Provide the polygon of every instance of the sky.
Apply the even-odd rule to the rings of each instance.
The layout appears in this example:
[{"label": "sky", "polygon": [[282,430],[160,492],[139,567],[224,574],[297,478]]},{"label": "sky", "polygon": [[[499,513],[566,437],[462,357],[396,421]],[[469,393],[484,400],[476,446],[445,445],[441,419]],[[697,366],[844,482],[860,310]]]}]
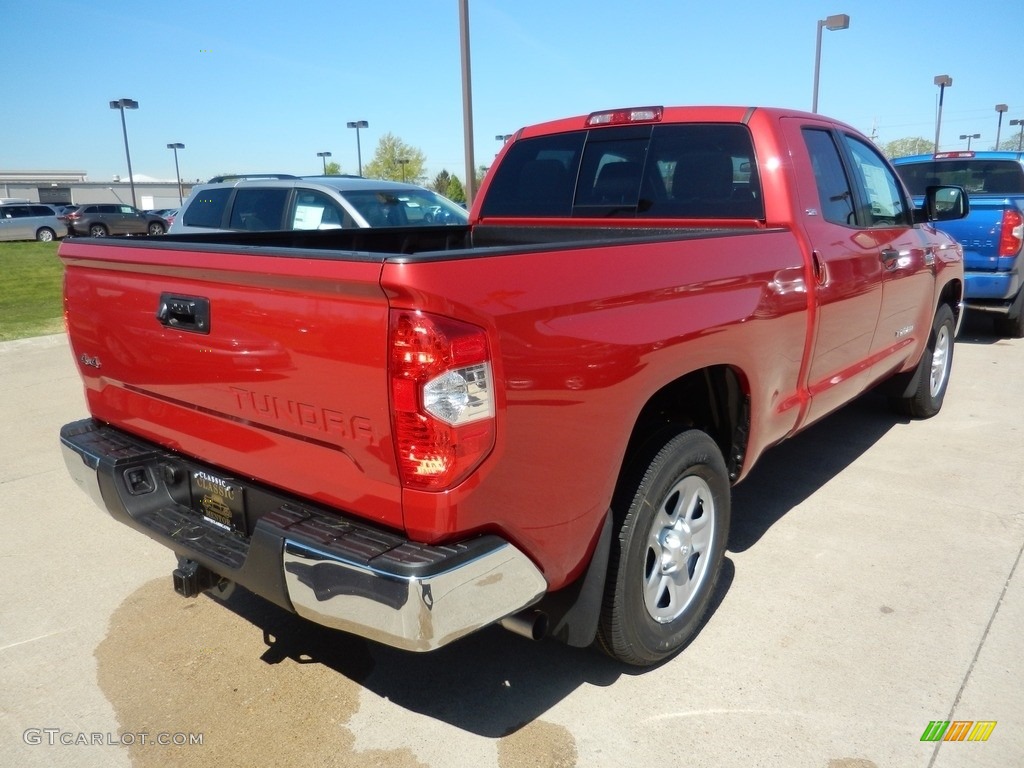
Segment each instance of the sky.
[{"label": "sky", "polygon": [[[320,151],[329,151],[344,173],[358,172],[356,131],[345,127],[348,121],[367,120],[359,136],[364,164],[372,158],[381,137],[390,133],[425,154],[428,179],[443,169],[466,178],[459,0],[292,0],[178,0],[173,3],[143,3],[136,0],[0,0],[0,170],[77,170],[95,182],[128,175],[120,117],[109,101],[134,98],[140,108],[124,112],[135,178],[175,179],[172,141],[186,144],[177,154],[182,178],[192,181],[237,172],[321,173]],[[992,148],[998,127],[997,103],[1006,103],[1001,139],[1012,134],[1009,119],[1024,119],[1024,46],[1019,45],[1021,0],[975,0],[964,6],[927,0],[468,0],[475,164],[489,166],[502,143],[495,138],[529,124],[608,108],[651,105],[738,104],[812,109],[817,21],[834,14],[849,14],[849,29],[822,32],[818,111],[852,125],[882,144],[908,136],[934,139],[938,93],[934,76],[948,73],[954,83],[944,91],[941,149],[967,148],[958,135],[980,133],[971,148]]]}]

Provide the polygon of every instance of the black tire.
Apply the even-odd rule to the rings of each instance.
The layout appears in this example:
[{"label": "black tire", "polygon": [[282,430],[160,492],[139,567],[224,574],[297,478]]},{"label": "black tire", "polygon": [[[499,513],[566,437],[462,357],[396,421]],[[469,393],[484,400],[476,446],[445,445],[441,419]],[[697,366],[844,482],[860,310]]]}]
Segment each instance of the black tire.
[{"label": "black tire", "polygon": [[108,235],[108,231],[106,227],[102,224],[93,224],[89,226],[89,235],[92,237],[105,237]]},{"label": "black tire", "polygon": [[158,236],[164,234],[165,230],[164,225],[158,222],[150,222],[148,226],[148,234],[151,236]]},{"label": "black tire", "polygon": [[708,435],[696,429],[656,439],[637,458],[623,477],[612,505],[618,532],[613,542],[597,644],[611,656],[630,665],[649,666],[673,655],[687,645],[699,629],[709,605],[723,561],[730,520],[730,481],[721,451]]},{"label": "black tire", "polygon": [[941,408],[948,385],[951,370],[954,346],[955,324],[953,313],[948,305],[943,304],[937,310],[926,348],[918,367],[915,377],[916,385],[914,390],[902,396],[891,400],[893,406],[900,414],[919,419],[930,418],[938,413]]},{"label": "black tire", "polygon": [[36,234],[36,240],[42,242],[51,242],[55,239],[56,235],[55,231],[46,227],[41,227]]},{"label": "black tire", "polygon": [[1002,336],[1013,338],[1024,338],[1024,289],[1022,289],[1010,306],[1008,316],[996,318],[994,324],[996,333]]}]

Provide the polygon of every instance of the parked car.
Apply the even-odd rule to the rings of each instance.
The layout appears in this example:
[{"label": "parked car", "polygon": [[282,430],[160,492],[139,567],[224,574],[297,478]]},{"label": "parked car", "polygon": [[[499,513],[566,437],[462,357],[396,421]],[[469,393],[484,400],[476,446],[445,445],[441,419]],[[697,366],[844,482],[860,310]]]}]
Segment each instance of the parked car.
[{"label": "parked car", "polygon": [[223,231],[302,230],[410,226],[464,225],[469,220],[467,211],[452,201],[432,191],[413,184],[353,177],[318,176],[314,177],[289,177],[239,178],[196,186],[170,228],[171,233]]},{"label": "parked car", "polygon": [[32,203],[25,204],[0,204],[0,240],[35,240],[47,242],[64,237],[68,234],[67,224],[58,216],[58,212],[48,205]]},{"label": "parked car", "polygon": [[995,331],[1001,335],[1017,338],[1024,337],[1024,174],[1024,155],[1018,152],[992,151],[955,151],[929,155],[920,155],[894,159],[894,167],[919,205],[930,185],[956,185],[966,189],[970,202],[970,214],[965,218],[943,223],[941,228],[960,242],[964,251],[965,277],[964,304],[971,312],[988,314],[993,320]]},{"label": "parked car", "polygon": [[169,225],[162,217],[139,210],[130,205],[120,204],[86,204],[67,215],[68,229],[71,235],[105,236],[112,235],[160,235],[167,231]]},{"label": "parked car", "polygon": [[164,209],[159,214],[167,223],[169,230],[181,210],[175,207],[174,209]]}]

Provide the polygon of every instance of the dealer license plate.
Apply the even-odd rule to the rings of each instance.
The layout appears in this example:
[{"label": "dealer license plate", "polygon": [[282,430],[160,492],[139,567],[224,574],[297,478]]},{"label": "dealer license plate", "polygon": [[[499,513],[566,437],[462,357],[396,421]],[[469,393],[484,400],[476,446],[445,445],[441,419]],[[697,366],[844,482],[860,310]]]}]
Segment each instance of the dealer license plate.
[{"label": "dealer license plate", "polygon": [[191,487],[194,504],[207,520],[226,529],[246,532],[245,513],[244,488],[233,481],[206,471],[191,472]]}]

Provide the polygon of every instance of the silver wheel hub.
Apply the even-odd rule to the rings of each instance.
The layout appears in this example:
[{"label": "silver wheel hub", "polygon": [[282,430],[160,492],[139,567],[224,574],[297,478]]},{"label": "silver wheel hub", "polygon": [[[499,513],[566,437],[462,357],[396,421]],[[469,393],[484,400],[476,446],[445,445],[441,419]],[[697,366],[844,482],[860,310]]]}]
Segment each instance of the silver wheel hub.
[{"label": "silver wheel hub", "polygon": [[643,579],[643,592],[646,609],[652,618],[659,623],[670,623],[684,611],[709,575],[708,568],[712,543],[715,535],[714,512],[714,500],[709,486],[702,478],[688,475],[675,484],[664,497],[656,514],[648,536]]},{"label": "silver wheel hub", "polygon": [[937,333],[932,359],[929,381],[930,394],[934,398],[940,393],[948,375],[951,349],[951,339],[947,328],[944,324]]}]

